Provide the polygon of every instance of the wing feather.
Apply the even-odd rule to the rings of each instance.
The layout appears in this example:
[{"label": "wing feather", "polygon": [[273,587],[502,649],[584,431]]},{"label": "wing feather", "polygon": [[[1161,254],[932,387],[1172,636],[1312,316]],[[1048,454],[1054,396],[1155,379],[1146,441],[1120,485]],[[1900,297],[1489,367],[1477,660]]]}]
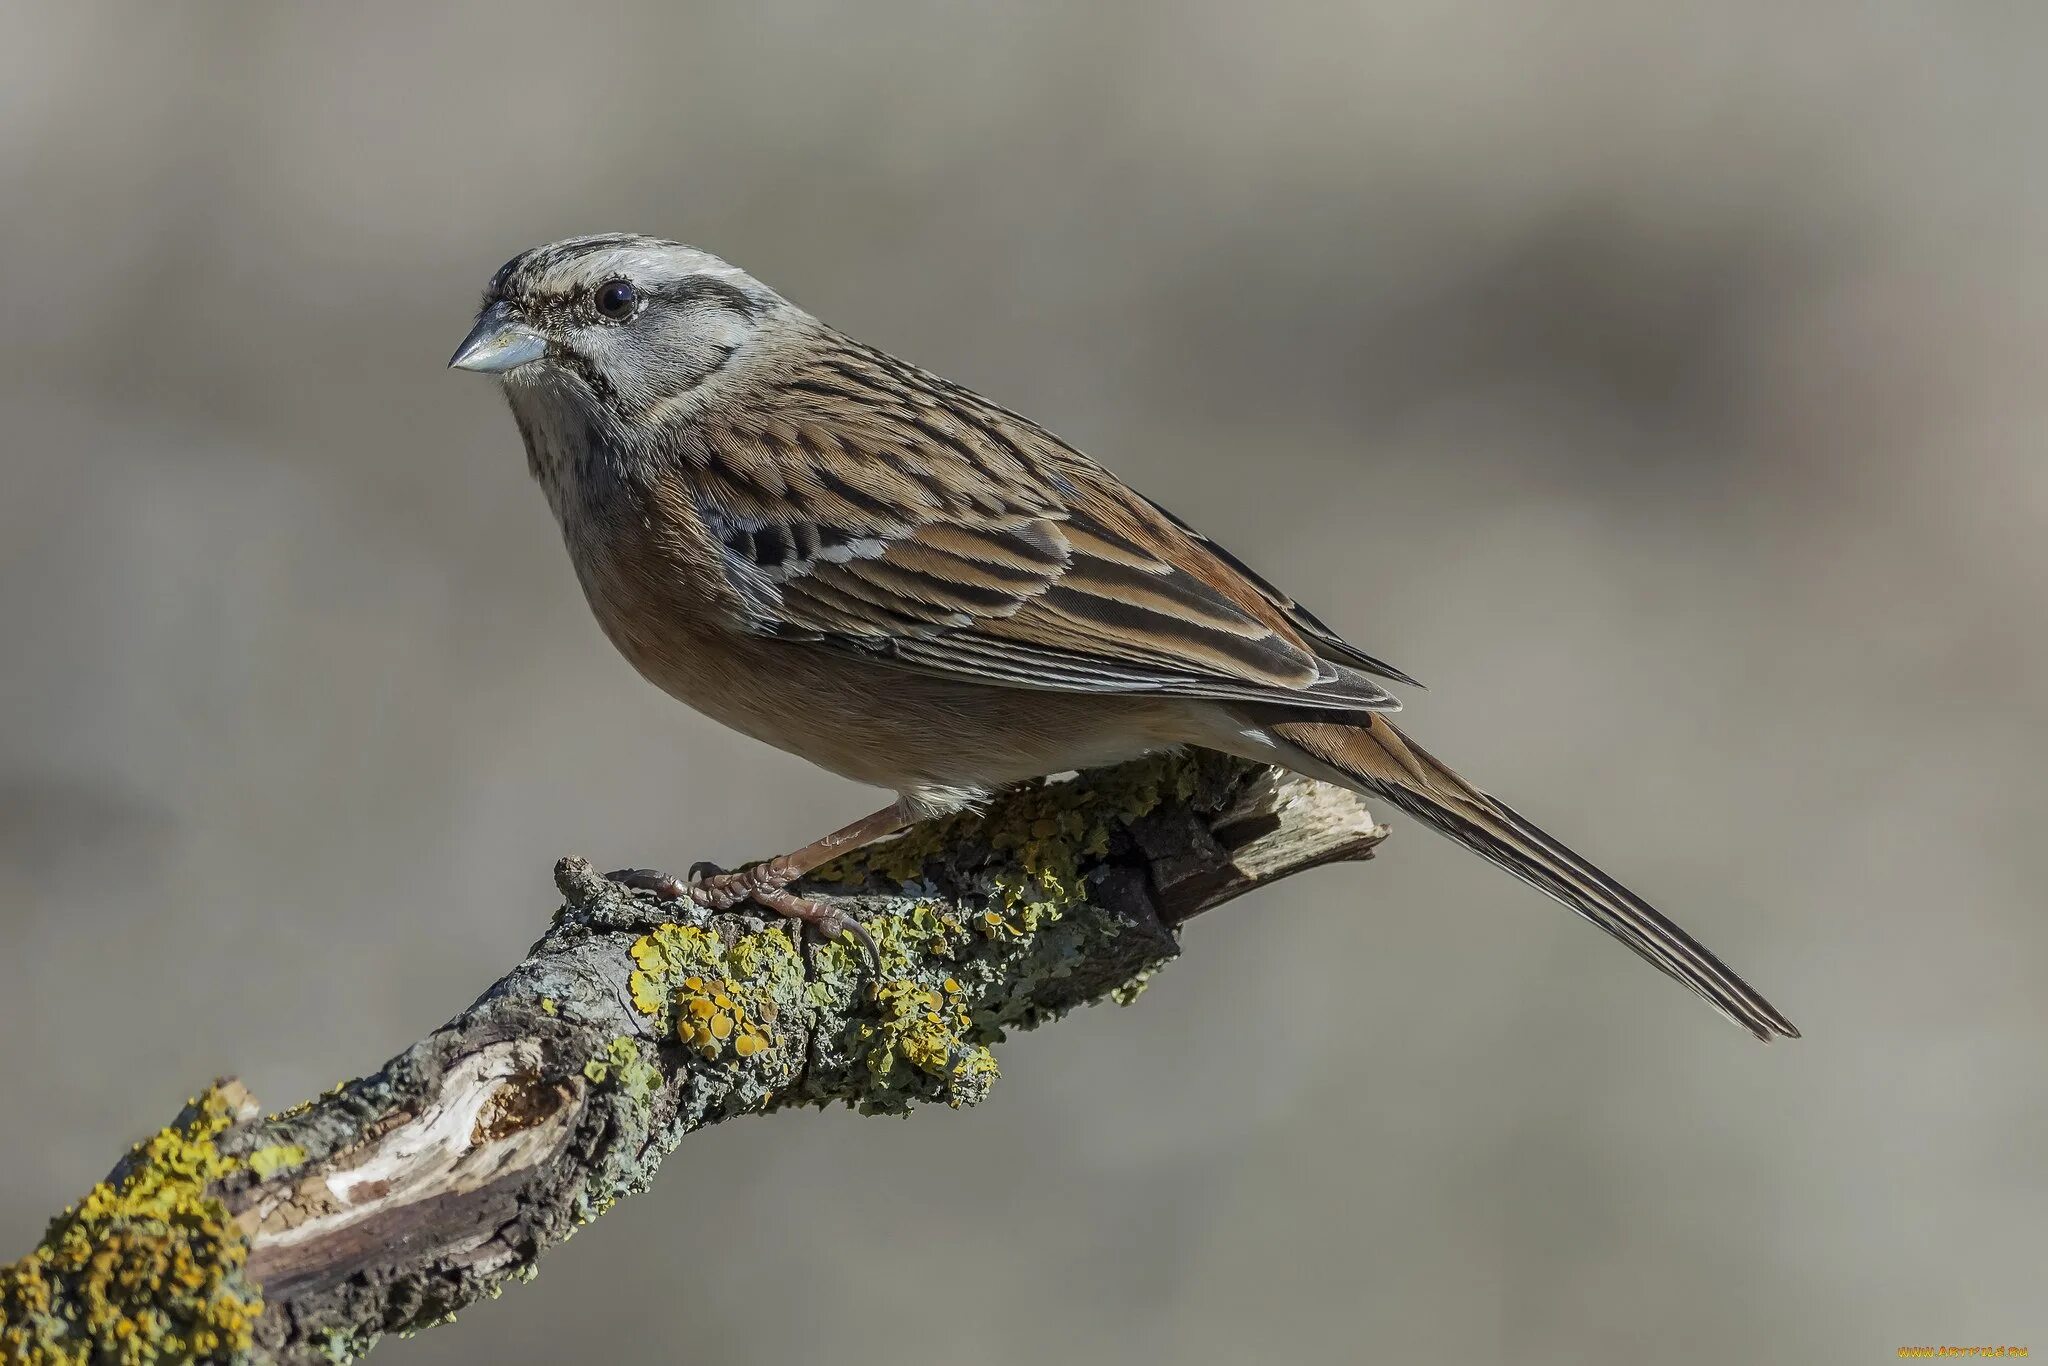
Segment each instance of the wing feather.
[{"label": "wing feather", "polygon": [[1353,649],[1225,552],[1034,425],[956,386],[848,341],[779,386],[780,405],[770,417],[706,426],[690,480],[703,520],[721,548],[729,584],[745,603],[749,628],[995,686],[1262,701],[1337,712],[1393,709],[1399,705],[1365,673],[1394,673]]}]

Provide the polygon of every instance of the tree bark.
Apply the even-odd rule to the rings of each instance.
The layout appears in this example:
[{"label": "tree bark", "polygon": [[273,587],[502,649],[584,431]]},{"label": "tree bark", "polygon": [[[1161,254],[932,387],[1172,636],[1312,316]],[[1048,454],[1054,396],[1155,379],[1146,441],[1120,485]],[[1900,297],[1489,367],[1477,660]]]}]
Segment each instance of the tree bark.
[{"label": "tree bark", "polygon": [[874,1114],[979,1101],[997,1075],[991,1044],[1087,1002],[1133,998],[1151,972],[1177,954],[1177,927],[1197,913],[1319,863],[1367,858],[1384,835],[1356,795],[1279,771],[1196,754],[1164,757],[1009,793],[986,814],[937,821],[822,870],[809,890],[845,901],[880,944],[880,972],[852,945],[805,940],[789,925],[740,913],[706,915],[625,891],[573,857],[555,867],[563,905],[531,952],[458,1016],[375,1071],[305,1104],[265,1117],[235,1082],[219,1082],[53,1225],[42,1246],[0,1274],[0,1361],[350,1361],[387,1333],[423,1328],[533,1272],[540,1253],[646,1185],[686,1133],[737,1116],[840,1103]]}]

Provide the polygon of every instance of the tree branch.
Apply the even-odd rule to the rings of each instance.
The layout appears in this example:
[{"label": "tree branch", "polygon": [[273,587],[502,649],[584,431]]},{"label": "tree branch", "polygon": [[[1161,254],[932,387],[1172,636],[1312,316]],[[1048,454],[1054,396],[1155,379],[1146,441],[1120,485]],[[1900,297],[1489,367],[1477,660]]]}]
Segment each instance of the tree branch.
[{"label": "tree branch", "polygon": [[1190,916],[1310,866],[1367,856],[1384,835],[1355,795],[1278,771],[1199,754],[1158,758],[1008,794],[986,814],[935,821],[821,871],[812,888],[844,899],[872,930],[883,953],[879,976],[851,946],[799,941],[788,927],[742,914],[693,915],[622,891],[575,858],[556,865],[563,906],[529,954],[460,1015],[371,1074],[268,1118],[235,1082],[218,1083],[56,1222],[37,1251],[0,1273],[0,1360],[350,1360],[389,1332],[425,1327],[533,1272],[539,1253],[650,1182],[660,1162],[689,1131],[741,1115],[840,1102],[872,1114],[980,1100],[996,1077],[995,1041],[1106,996],[1127,1002],[1177,949],[1176,928]]}]

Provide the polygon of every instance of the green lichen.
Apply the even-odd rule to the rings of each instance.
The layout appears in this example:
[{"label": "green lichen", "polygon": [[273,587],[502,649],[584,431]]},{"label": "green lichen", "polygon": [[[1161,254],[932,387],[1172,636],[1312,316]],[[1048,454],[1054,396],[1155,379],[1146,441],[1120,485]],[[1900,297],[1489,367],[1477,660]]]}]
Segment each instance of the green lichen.
[{"label": "green lichen", "polygon": [[263,1147],[251,1152],[246,1159],[249,1167],[260,1180],[268,1180],[280,1172],[303,1164],[308,1156],[304,1148],[296,1144],[283,1144]]},{"label": "green lichen", "polygon": [[[632,943],[627,995],[634,1010],[693,1061],[693,1083],[682,1096],[684,1122],[771,1105],[847,1102],[866,1112],[897,1113],[923,1102],[969,1105],[986,1095],[998,1072],[991,1047],[1008,1027],[1035,1023],[1117,984],[1092,978],[1105,944],[1125,931],[1115,916],[1075,915],[1089,900],[1088,873],[1110,857],[1127,828],[1170,801],[1185,801],[1202,788],[1205,757],[1164,755],[1075,782],[1040,783],[1005,794],[989,811],[926,823],[899,840],[847,855],[814,876],[853,897],[868,889],[896,899],[890,914],[863,914],[880,958],[879,972],[850,942],[810,943],[792,927],[725,920],[655,926]],[[1134,973],[1149,959],[1127,950],[1111,957]],[[610,1076],[610,1063],[598,1059],[592,1067]]]},{"label": "green lichen", "polygon": [[1144,970],[1135,974],[1122,984],[1112,989],[1109,994],[1110,999],[1119,1006],[1131,1006],[1148,989],[1153,974],[1151,970]]},{"label": "green lichen", "polygon": [[613,1082],[631,1099],[644,1102],[662,1085],[662,1075],[658,1067],[646,1059],[639,1041],[630,1036],[619,1035],[609,1041],[605,1055],[586,1062],[582,1073],[594,1086]]},{"label": "green lichen", "polygon": [[614,1121],[620,1128],[618,1145],[607,1149],[604,1159],[587,1176],[576,1200],[575,1217],[580,1225],[600,1216],[622,1199],[644,1188],[652,1170],[631,1159],[649,1133],[650,1102],[664,1082],[663,1072],[648,1056],[640,1040],[628,1035],[618,1035],[609,1041],[603,1054],[584,1063],[583,1074],[593,1087],[611,1092],[621,1100],[614,1108]]},{"label": "green lichen", "polygon": [[973,927],[991,940],[1025,939],[1087,899],[1080,870],[1084,860],[1107,854],[1113,835],[1171,800],[1187,800],[1196,791],[1207,756],[1174,751],[1090,777],[1087,782],[1042,782],[1013,789],[983,814],[962,813],[920,826],[899,839],[848,854],[810,875],[816,881],[852,886],[878,881],[898,885],[920,880],[934,864],[958,860],[963,847],[983,846],[990,852],[985,864],[990,893],[989,904],[974,918]]},{"label": "green lichen", "polygon": [[323,1329],[308,1341],[309,1347],[334,1366],[349,1366],[372,1351],[383,1335],[379,1332],[366,1328],[344,1328]]},{"label": "green lichen", "polygon": [[[846,1098],[865,1112],[899,1112],[922,1100],[965,1105],[984,1097],[998,1070],[990,1047],[1010,1025],[1029,1026],[1057,1014],[1080,995],[1060,984],[1085,969],[1122,927],[1114,918],[1074,914],[1089,902],[1088,870],[1104,862],[1121,833],[1168,801],[1186,801],[1198,792],[1209,760],[1202,756],[1165,755],[1075,782],[1041,783],[1011,792],[983,815],[960,815],[920,827],[902,839],[843,857],[814,876],[852,891],[867,887],[899,893],[939,892],[894,915],[868,918],[882,958],[879,984],[865,977],[854,995],[834,994],[849,1005],[846,1059],[856,1070]],[[813,994],[834,989],[819,982]]]},{"label": "green lichen", "polygon": [[873,993],[879,1019],[858,1025],[859,1037],[868,1045],[863,1058],[874,1084],[883,1090],[902,1083],[899,1070],[906,1065],[941,1083],[943,1100],[955,1108],[982,1100],[999,1073],[992,1051],[975,1036],[973,1020],[958,981],[948,976],[934,989],[914,980],[900,979],[879,984]]},{"label": "green lichen", "polygon": [[82,1366],[86,1363],[233,1362],[247,1360],[262,1299],[243,1274],[248,1243],[210,1187],[233,1169],[235,1161],[219,1152],[214,1141],[232,1123],[234,1101],[218,1086],[191,1103],[178,1123],[137,1146],[116,1173],[52,1222],[40,1247],[0,1273],[0,1360],[31,1366]]}]

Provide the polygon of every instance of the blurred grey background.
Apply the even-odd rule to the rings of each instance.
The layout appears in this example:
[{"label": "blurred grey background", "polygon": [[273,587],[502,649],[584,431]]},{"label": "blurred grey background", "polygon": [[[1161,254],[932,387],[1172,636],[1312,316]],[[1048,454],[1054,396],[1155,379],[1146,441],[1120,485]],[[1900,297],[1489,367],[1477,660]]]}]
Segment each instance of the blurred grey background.
[{"label": "blurred grey background", "polygon": [[835,323],[1038,417],[1218,536],[1361,642],[1429,682],[1407,715],[1427,742],[1656,898],[1770,994],[1809,1037],[1765,1050],[1550,903],[1406,826],[1370,868],[1326,870],[1201,921],[1149,995],[1010,1042],[990,1104],[896,1122],[793,1115],[695,1137],[653,1190],[547,1260],[540,1281],[386,1354],[392,1362],[1877,1361],[1912,1343],[2021,1342],[2045,1351],[2048,708],[2048,252],[2048,10],[2036,4],[905,5],[772,2],[753,6],[9,6],[0,22],[0,1170],[0,1249],[7,1256],[216,1071],[281,1106],[369,1068],[461,1007],[537,935],[557,854],[672,865],[783,849],[871,806],[868,794],[700,721],[637,680],[593,627],[493,386],[442,368],[492,270],[523,246],[579,231],[642,229],[719,251]]}]

